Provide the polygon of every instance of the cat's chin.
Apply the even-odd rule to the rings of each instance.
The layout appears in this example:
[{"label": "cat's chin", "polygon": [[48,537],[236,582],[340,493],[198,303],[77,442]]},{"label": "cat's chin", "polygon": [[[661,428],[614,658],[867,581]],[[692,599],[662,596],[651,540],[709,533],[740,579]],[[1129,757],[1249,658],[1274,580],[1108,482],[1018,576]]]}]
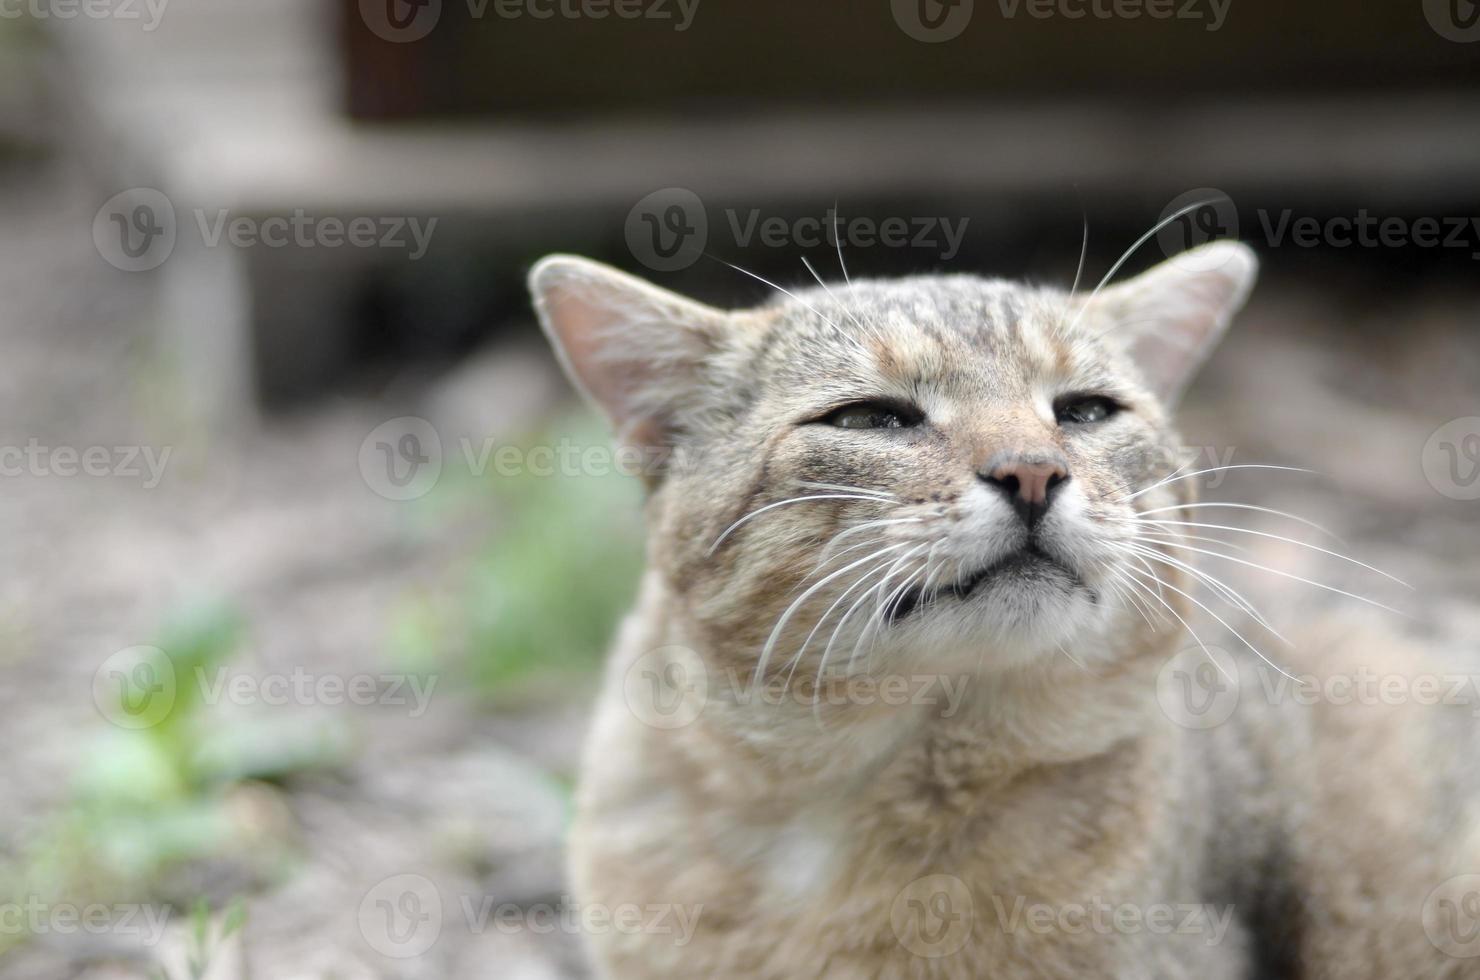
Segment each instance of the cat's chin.
[{"label": "cat's chin", "polygon": [[1100,593],[1059,562],[1029,556],[994,570],[991,574],[970,581],[970,587],[921,598],[916,607],[893,624],[900,638],[926,658],[954,654],[973,669],[987,670],[1021,666],[1058,654],[1060,648],[1081,648],[1086,638],[1105,633],[1113,613]]}]

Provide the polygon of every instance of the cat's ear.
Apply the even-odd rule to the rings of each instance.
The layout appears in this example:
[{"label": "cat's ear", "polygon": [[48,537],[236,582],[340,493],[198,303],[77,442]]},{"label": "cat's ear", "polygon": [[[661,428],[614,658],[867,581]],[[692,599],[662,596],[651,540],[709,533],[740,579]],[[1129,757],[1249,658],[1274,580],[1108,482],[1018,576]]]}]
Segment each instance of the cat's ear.
[{"label": "cat's ear", "polygon": [[1258,261],[1251,249],[1235,241],[1211,242],[1167,260],[1135,278],[1105,289],[1093,301],[1093,311],[1110,339],[1122,345],[1154,391],[1169,408],[1174,406],[1189,382],[1216,345],[1235,313],[1242,307],[1257,278]]},{"label": "cat's ear", "polygon": [[707,357],[721,347],[727,328],[728,314],[684,298],[603,264],[575,256],[551,255],[538,262],[529,273],[529,285],[539,318],[572,382],[608,417],[620,443],[650,447],[667,445],[685,410],[692,407],[702,387],[702,372]]}]

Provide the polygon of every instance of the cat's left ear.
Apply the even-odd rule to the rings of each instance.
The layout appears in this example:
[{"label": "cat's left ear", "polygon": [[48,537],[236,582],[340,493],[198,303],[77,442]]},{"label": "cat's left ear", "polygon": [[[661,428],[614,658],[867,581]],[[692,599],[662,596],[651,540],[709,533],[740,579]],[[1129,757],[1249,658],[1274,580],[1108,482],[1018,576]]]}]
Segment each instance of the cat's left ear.
[{"label": "cat's left ear", "polygon": [[731,324],[725,313],[673,293],[601,263],[570,255],[551,255],[537,263],[530,272],[529,284],[538,316],[572,382],[608,419],[620,444],[643,447],[667,447],[701,407],[707,360],[723,346]]},{"label": "cat's left ear", "polygon": [[1258,261],[1251,249],[1238,242],[1217,240],[1167,260],[1135,278],[1106,289],[1093,299],[1092,312],[1107,332],[1108,338],[1122,345],[1164,404],[1172,408],[1247,298],[1257,277]]}]

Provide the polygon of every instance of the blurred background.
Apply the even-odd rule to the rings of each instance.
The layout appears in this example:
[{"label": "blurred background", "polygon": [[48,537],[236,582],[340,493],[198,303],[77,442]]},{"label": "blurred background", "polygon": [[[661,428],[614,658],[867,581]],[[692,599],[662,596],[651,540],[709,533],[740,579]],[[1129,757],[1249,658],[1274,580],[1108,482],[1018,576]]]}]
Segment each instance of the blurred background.
[{"label": "blurred background", "polygon": [[[535,329],[522,278],[546,251],[583,252],[719,305],[753,305],[812,276],[891,276],[939,269],[1072,282],[1087,226],[1086,283],[1166,217],[1124,267],[1130,273],[1215,236],[1248,240],[1266,264],[1256,297],[1183,410],[1183,430],[1206,464],[1307,465],[1323,476],[1211,474],[1204,495],[1288,509],[1326,524],[1358,557],[1409,580],[1413,592],[1273,539],[1243,541],[1255,559],[1401,606],[1405,629],[1473,664],[1480,611],[1480,7],[1467,0],[1284,3],[1274,0],[170,0],[0,0],[0,533],[11,570],[0,592],[0,730],[8,765],[0,806],[0,977],[541,978],[585,976],[562,873],[562,840],[585,720],[607,636],[633,594],[641,559],[640,482],[610,457],[600,424],[573,399]],[[1306,615],[1331,596],[1264,580],[1272,618]],[[1292,528],[1251,511],[1245,527]]]}]

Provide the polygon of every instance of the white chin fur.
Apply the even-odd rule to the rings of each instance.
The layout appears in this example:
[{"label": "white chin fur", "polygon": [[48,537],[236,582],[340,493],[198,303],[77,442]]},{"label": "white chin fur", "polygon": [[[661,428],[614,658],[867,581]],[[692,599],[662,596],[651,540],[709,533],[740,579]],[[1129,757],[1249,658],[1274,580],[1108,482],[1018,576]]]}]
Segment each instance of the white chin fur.
[{"label": "white chin fur", "polygon": [[1061,648],[1073,651],[1094,646],[1093,637],[1106,635],[1114,615],[1102,593],[1094,596],[1065,573],[1056,573],[1052,578],[1027,581],[1006,578],[984,584],[965,599],[945,598],[892,629],[897,645],[935,669],[969,672],[983,672],[1027,665],[1051,657],[1062,657]]}]

